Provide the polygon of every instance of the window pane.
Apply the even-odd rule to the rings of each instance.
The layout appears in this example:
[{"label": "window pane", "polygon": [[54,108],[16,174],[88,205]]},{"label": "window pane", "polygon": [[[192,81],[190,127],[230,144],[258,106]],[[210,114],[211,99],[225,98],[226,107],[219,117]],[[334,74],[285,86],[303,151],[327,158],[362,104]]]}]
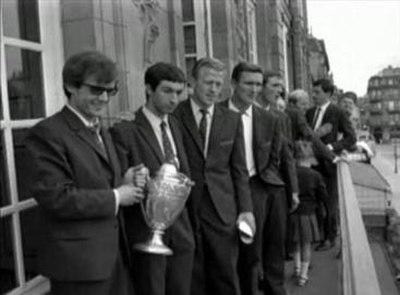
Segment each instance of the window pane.
[{"label": "window pane", "polygon": [[12,217],[8,216],[0,219],[0,230],[1,234],[0,245],[0,294],[3,294],[8,291],[17,287],[14,256],[13,250],[12,233],[12,225],[11,218]]},{"label": "window pane", "polygon": [[7,74],[8,90],[10,109],[10,116],[12,120],[21,119],[27,119],[44,117],[44,104],[43,85],[42,70],[41,53],[14,47],[6,46],[6,70]]},{"label": "window pane", "polygon": [[185,50],[186,55],[187,54],[196,52],[196,40],[195,27],[193,26],[185,26],[184,29]]},{"label": "window pane", "polygon": [[40,42],[39,17],[38,19],[38,5],[37,0],[3,0],[3,15],[4,35],[20,39],[37,42]]},{"label": "window pane", "polygon": [[37,225],[37,209],[36,207],[24,211],[20,213],[21,223],[21,230],[23,251],[25,271],[26,279],[27,281],[33,278],[38,275],[37,270],[37,251],[39,234],[38,230],[39,228]]},{"label": "window pane", "polygon": [[4,133],[5,132],[1,131],[0,138],[0,207],[10,204],[10,200],[8,186],[6,167],[5,154],[4,137]]},{"label": "window pane", "polygon": [[19,129],[13,131],[13,142],[14,146],[15,160],[17,180],[18,193],[20,201],[28,199],[32,197],[29,192],[29,188],[30,188],[33,180],[32,175],[28,172],[32,171],[30,158],[28,156],[27,150],[23,142],[29,130],[30,129]]},{"label": "window pane", "polygon": [[189,57],[185,59],[186,63],[186,70],[187,80],[189,80],[192,75],[192,70],[196,61],[196,58],[194,57]]},{"label": "window pane", "polygon": [[183,21],[185,22],[190,21],[194,21],[194,12],[193,1],[195,0],[182,0],[182,7]]}]

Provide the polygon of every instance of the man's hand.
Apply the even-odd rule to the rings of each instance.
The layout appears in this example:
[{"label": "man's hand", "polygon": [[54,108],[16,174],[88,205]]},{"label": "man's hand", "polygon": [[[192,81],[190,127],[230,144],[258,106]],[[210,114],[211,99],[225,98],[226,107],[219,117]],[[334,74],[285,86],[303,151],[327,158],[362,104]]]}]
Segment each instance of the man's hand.
[{"label": "man's hand", "polygon": [[123,184],[123,185],[117,188],[116,189],[118,193],[118,201],[120,206],[129,206],[139,202],[144,198],[143,188],[135,186],[131,184]]},{"label": "man's hand", "polygon": [[300,202],[299,198],[298,193],[292,193],[292,200],[291,204],[290,213],[294,212],[298,207],[300,203]]},{"label": "man's hand", "polygon": [[129,168],[126,172],[124,176],[124,184],[129,184],[134,185],[141,188],[144,188],[149,178],[149,169],[142,164],[139,164],[139,165],[132,167]]},{"label": "man's hand", "polygon": [[252,212],[243,212],[241,213],[240,213],[237,219],[237,223],[236,221],[237,226],[239,226],[240,222],[244,221],[245,222],[249,225],[254,235],[256,231],[256,227],[255,220],[254,216]]}]

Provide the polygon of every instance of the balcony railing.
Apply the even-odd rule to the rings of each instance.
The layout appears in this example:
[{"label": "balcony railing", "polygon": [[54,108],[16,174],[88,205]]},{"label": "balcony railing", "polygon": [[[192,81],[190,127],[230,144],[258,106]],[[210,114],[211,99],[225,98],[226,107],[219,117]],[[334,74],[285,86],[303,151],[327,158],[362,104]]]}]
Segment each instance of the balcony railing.
[{"label": "balcony railing", "polygon": [[362,155],[351,155],[345,160],[340,160],[337,165],[340,215],[342,266],[342,295],[381,295],[381,292],[370,247],[358,202],[356,196],[349,167],[348,160],[354,160],[361,159]]}]

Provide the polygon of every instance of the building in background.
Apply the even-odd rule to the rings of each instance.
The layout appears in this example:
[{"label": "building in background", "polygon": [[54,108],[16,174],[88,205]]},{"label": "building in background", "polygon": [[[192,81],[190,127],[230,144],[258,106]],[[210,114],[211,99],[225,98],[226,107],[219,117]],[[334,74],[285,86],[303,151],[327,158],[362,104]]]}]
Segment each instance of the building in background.
[{"label": "building in background", "polygon": [[386,141],[394,137],[400,138],[400,68],[388,66],[388,67],[384,69],[375,75],[369,78],[367,92],[368,102],[367,107],[368,115],[368,124],[370,127],[372,132],[376,139]]},{"label": "building in background", "polygon": [[[119,93],[110,103],[108,113],[103,122],[107,126],[112,125],[123,113],[135,111],[145,101],[143,75],[146,68],[157,61],[172,62],[190,74],[193,63],[200,57],[209,56],[221,59],[227,65],[228,75],[238,61],[257,63],[264,69],[279,71],[285,79],[288,90],[301,87],[307,89],[312,77],[306,64],[310,57],[308,44],[306,0],[95,0],[1,0],[0,5],[0,83],[1,87],[0,124],[0,293],[22,294],[28,292],[39,294],[46,293],[49,287],[47,280],[37,274],[35,263],[36,232],[35,227],[35,216],[36,204],[27,191],[30,179],[26,178],[26,153],[23,140],[29,128],[44,118],[53,114],[65,104],[61,74],[64,61],[73,54],[85,50],[95,49],[106,54],[118,62],[120,73]],[[222,99],[230,95],[230,83],[226,83]],[[323,55],[329,73],[329,63],[325,51]]]},{"label": "building in background", "polygon": [[308,39],[309,66],[310,69],[311,79],[313,81],[324,78],[332,79],[332,76],[330,72],[330,68],[328,55],[326,49],[324,40],[318,39],[311,35],[310,35]]}]

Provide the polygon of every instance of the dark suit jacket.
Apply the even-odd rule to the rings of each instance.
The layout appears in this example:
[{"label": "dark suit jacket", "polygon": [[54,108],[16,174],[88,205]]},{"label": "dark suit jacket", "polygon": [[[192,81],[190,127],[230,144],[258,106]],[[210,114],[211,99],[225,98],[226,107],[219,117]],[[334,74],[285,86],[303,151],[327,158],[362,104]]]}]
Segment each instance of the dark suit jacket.
[{"label": "dark suit jacket", "polygon": [[[278,117],[271,113],[266,111],[261,108],[256,106],[252,106],[253,110],[253,153],[257,173],[264,182],[272,185],[283,186],[284,184],[279,171],[280,159],[280,151],[282,147],[282,143],[281,128]],[[229,101],[228,99],[220,103],[224,108],[229,108]]]},{"label": "dark suit jacket", "polygon": [[[350,120],[343,110],[334,104],[330,103],[326,110],[322,119],[321,126],[325,124],[331,124],[332,128],[329,133],[321,137],[321,140],[326,144],[331,144],[334,152],[338,154],[345,149],[351,149],[356,141],[356,136]],[[311,125],[313,120],[316,109],[316,107],[313,107],[306,112],[306,117],[309,124]],[[343,138],[339,140],[338,139],[339,132],[343,134]]]},{"label": "dark suit jacket", "polygon": [[312,142],[314,151],[317,158],[322,158],[328,161],[332,161],[334,159],[335,155],[321,140],[317,134],[313,131],[307,122],[304,114],[299,110],[293,107],[288,106],[285,113],[289,116],[291,123],[291,128],[292,138],[293,142],[300,140],[308,140]]},{"label": "dark suit jacket", "polygon": [[204,156],[201,146],[201,141],[196,122],[190,105],[190,101],[187,100],[180,103],[174,113],[176,117],[183,125],[182,131],[184,139],[184,143],[188,156],[191,173],[193,179],[196,183],[192,191],[191,197],[192,208],[196,208],[197,204],[193,204],[196,200],[200,200],[204,193],[205,186],[207,186],[213,204],[218,215],[224,223],[231,225],[235,223],[238,213],[252,211],[252,204],[248,180],[249,180],[245,159],[243,133],[241,121],[239,115],[223,107],[216,105],[214,111],[209,138],[209,143],[207,157]]},{"label": "dark suit jacket", "polygon": [[[123,171],[132,166],[138,165],[142,163],[149,169],[151,175],[153,176],[164,162],[164,157],[160,146],[150,123],[143,113],[141,108],[136,114],[134,121],[124,121],[113,126],[110,131],[114,141]],[[124,209],[124,215],[126,222],[126,228],[129,239],[131,243],[142,242],[146,239],[149,233],[149,229],[143,218],[140,204]],[[179,124],[173,116],[169,116],[169,123],[176,147],[181,172],[190,177],[190,172],[186,154],[182,140],[182,135],[179,126]],[[194,243],[189,221],[186,215],[187,224],[180,218],[174,222],[171,229],[179,234],[180,238],[185,239],[187,243],[192,244]],[[187,214],[185,210],[183,214]]]},{"label": "dark suit jacket", "polygon": [[291,125],[290,117],[286,114],[275,109],[269,110],[278,117],[280,124],[282,132],[282,146],[280,152],[280,160],[281,158],[280,167],[280,171],[283,179],[286,185],[286,190],[289,203],[291,201],[292,193],[296,193],[299,191],[298,187],[298,183],[294,155]]},{"label": "dark suit jacket", "polygon": [[[322,142],[327,145],[329,144],[333,146],[333,151],[338,154],[345,149],[350,150],[356,141],[356,136],[350,120],[343,110],[334,104],[330,103],[326,110],[322,119],[321,126],[325,124],[330,124],[332,128],[330,132],[325,135],[321,137]],[[336,165],[326,159],[320,158],[319,161],[319,170],[324,176],[333,175],[336,173]],[[313,107],[306,112],[307,122],[311,125],[316,111],[316,107]],[[338,140],[339,133],[342,133],[343,135],[342,139]]]},{"label": "dark suit jacket", "polygon": [[120,184],[120,179],[121,172],[116,153],[109,134],[103,130],[102,137],[108,153],[108,160],[103,154],[100,147],[96,144],[95,139],[78,117],[65,107],[62,111],[42,121],[32,128],[25,142],[31,157],[32,177],[34,177],[33,196],[39,204],[41,239],[41,243],[38,249],[38,267],[40,273],[53,279],[67,281],[77,281],[100,280],[109,278],[116,263],[118,248],[118,222],[116,214],[116,202],[112,189]]}]

